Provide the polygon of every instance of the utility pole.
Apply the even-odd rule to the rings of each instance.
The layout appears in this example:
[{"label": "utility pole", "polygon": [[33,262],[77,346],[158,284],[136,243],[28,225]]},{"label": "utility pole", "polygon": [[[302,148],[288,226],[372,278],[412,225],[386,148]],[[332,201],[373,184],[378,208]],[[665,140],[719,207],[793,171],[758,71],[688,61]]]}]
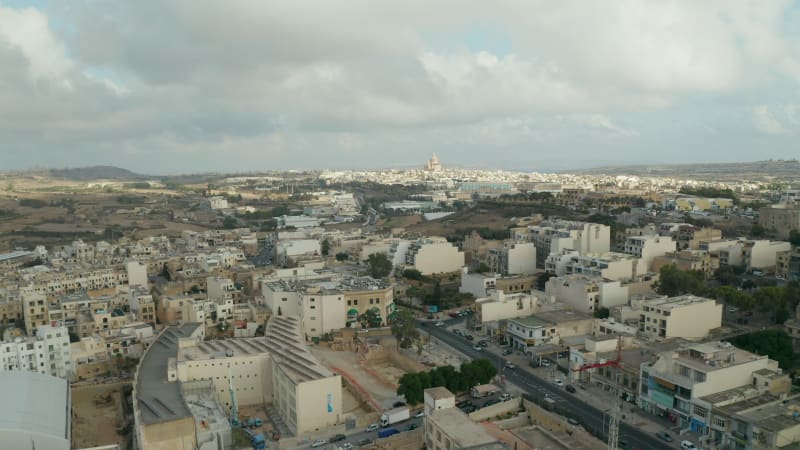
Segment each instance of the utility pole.
[{"label": "utility pole", "polygon": [[616,359],[600,363],[596,363],[584,365],[576,369],[572,369],[573,371],[582,372],[592,369],[606,367],[611,367],[614,369],[613,384],[613,390],[615,397],[612,407],[608,412],[609,418],[607,448],[609,450],[617,450],[619,441],[619,423],[621,415],[621,391],[619,381],[622,364],[621,348],[622,344],[621,338],[618,338]]}]

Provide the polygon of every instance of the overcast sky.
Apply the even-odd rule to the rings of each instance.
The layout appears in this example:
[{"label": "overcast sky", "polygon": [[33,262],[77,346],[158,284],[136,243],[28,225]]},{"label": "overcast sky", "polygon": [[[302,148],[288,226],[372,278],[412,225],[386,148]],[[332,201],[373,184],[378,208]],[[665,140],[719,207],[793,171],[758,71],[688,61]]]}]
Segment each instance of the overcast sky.
[{"label": "overcast sky", "polygon": [[534,1],[353,1],[170,0],[100,1],[0,1],[0,169],[111,164],[146,173],[259,170],[289,168],[363,168],[419,166],[435,151],[446,165],[547,171],[625,163],[744,161],[800,157],[800,3],[787,1]]}]

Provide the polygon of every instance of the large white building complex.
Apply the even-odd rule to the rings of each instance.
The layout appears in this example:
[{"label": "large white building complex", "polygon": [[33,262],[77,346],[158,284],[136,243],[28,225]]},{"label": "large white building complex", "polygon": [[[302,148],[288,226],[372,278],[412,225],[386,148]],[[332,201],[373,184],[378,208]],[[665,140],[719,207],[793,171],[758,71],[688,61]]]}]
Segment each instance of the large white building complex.
[{"label": "large white building complex", "polygon": [[[230,429],[227,425],[234,403],[239,406],[271,404],[293,434],[311,433],[343,422],[341,379],[319,363],[306,348],[300,320],[293,316],[272,317],[267,325],[265,337],[203,341],[203,328],[193,323],[165,329],[143,357],[137,372],[134,394],[138,400],[135,404],[136,436],[143,449],[177,448],[195,449],[204,442],[229,442]],[[199,409],[184,400],[188,389],[211,406]],[[195,426],[202,420],[209,421],[215,417],[225,417],[226,421],[211,429]]]}]

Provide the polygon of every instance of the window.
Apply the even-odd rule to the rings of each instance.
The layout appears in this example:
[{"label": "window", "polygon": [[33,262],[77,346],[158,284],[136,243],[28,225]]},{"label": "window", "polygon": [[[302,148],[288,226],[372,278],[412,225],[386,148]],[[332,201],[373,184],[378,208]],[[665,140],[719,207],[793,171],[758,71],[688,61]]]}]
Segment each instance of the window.
[{"label": "window", "polygon": [[701,372],[695,371],[694,376],[694,380],[698,382],[705,382],[706,380],[706,374]]},{"label": "window", "polygon": [[690,369],[686,366],[679,366],[679,374],[684,377],[689,377],[690,375]]},{"label": "window", "polygon": [[708,409],[707,411],[707,409],[697,405],[695,405],[694,408],[694,414],[699,417],[704,418],[707,416]]}]

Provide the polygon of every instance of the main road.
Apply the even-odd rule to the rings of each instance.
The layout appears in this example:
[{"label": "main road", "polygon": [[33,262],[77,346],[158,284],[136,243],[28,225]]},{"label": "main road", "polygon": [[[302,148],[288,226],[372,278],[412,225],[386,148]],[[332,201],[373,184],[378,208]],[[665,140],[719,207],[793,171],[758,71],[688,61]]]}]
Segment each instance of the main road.
[{"label": "main road", "polygon": [[[541,378],[521,368],[513,369],[502,369],[507,361],[500,356],[487,351],[477,351],[473,349],[473,343],[447,330],[447,327],[435,327],[433,322],[418,321],[417,325],[423,327],[424,331],[440,341],[447,344],[471,359],[485,358],[493,362],[500,370],[505,379],[524,390],[527,395],[535,399],[540,403],[546,397],[553,399],[556,403],[558,410],[567,414],[572,418],[578,420],[583,427],[605,441],[607,437],[607,431],[608,421],[606,413],[570,394],[549,381]],[[625,442],[627,450],[635,448],[659,450],[670,450],[674,448],[654,435],[644,432],[625,423],[620,423],[620,440]],[[444,324],[451,325],[458,322],[458,320],[447,320]]]}]

